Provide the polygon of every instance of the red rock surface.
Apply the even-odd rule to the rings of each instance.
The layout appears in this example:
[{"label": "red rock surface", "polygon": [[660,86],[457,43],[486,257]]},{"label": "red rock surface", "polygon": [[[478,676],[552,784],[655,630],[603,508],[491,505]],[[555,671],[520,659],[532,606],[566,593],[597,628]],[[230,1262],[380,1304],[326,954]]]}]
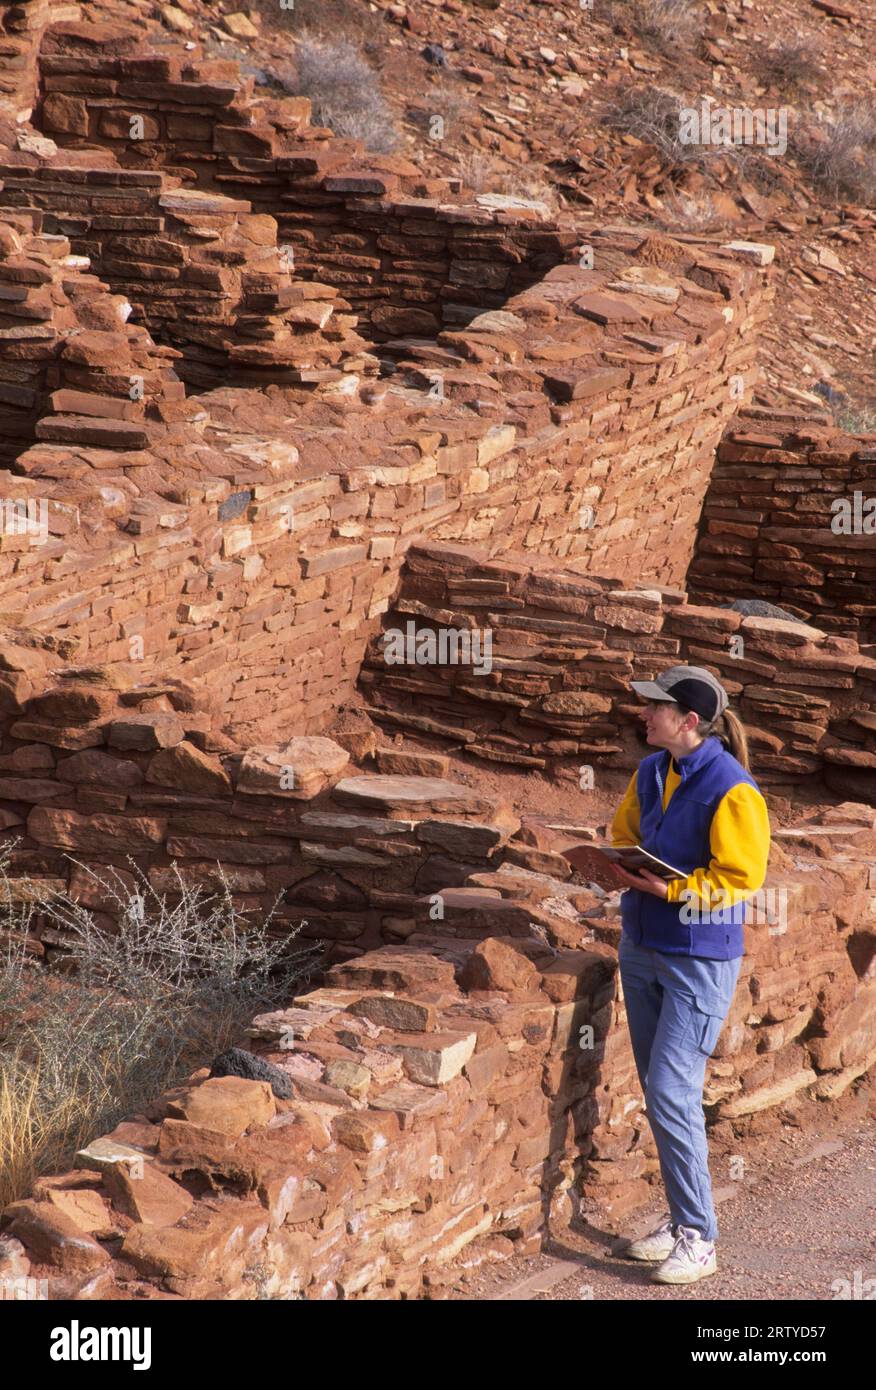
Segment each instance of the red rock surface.
[{"label": "red rock surface", "polygon": [[[311,102],[282,88],[302,40],[256,3],[0,2],[0,827],[17,845],[14,872],[78,896],[112,926],[111,905],[88,873],[134,860],[158,892],[225,879],[240,905],[263,912],[282,894],[277,921],[327,945],[322,984],[251,1024],[249,1044],[287,1072],[295,1099],[275,1100],[268,1083],[196,1074],[1,1214],[0,1277],[46,1276],[60,1298],[440,1298],[449,1261],[473,1242],[504,1256],[540,1250],[549,1221],[568,1218],[574,1184],[612,1221],[648,1201],[657,1171],[617,987],[618,903],[608,883],[572,874],[561,844],[592,838],[638,755],[627,681],[683,658],[717,670],[746,721],[777,825],[767,888],[783,912],[749,924],[740,987],[709,1069],[705,1104],[725,1139],[799,1095],[831,1103],[874,1065],[874,654],[866,529],[838,537],[834,502],[868,492],[874,443],[837,406],[866,403],[873,330],[872,210],[817,193],[799,161],[682,161],[610,121],[628,83],[694,100],[779,102],[778,78],[756,79],[757,49],[799,16],[787,2],[713,5],[690,51],[648,49],[626,5],[604,14],[539,4],[379,3],[359,19],[403,141],[383,155],[314,123]],[[825,78],[849,97],[864,84],[873,21],[862,0],[814,1],[800,27],[821,45],[792,110],[803,133],[831,112]],[[408,626],[465,635],[489,625],[496,664],[482,677],[452,663],[387,663],[379,632]],[[800,621],[740,616],[727,606],[739,596],[772,599]],[[64,935],[38,927],[28,947],[35,961],[64,963]],[[595,767],[600,782],[581,815],[579,773]],[[423,134],[435,107],[448,118],[437,142]]]}]

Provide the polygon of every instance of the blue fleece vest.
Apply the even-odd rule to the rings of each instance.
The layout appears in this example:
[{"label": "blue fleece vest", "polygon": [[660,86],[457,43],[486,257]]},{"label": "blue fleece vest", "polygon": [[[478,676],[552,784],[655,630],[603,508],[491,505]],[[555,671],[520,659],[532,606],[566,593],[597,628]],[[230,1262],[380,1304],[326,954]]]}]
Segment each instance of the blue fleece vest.
[{"label": "blue fleece vest", "polygon": [[[642,847],[687,874],[710,865],[710,826],[717,806],[728,790],[742,782],[755,787],[757,783],[716,737],[711,735],[689,754],[675,762],[681,777],[664,814],[662,800],[671,758],[667,749],[645,757],[639,767],[636,786],[640,812],[640,842]],[[743,929],[746,901],[711,911],[696,899],[672,903],[636,889],[627,889],[621,896],[623,930],[635,944],[666,953],[726,960],[742,956],[744,947]]]}]

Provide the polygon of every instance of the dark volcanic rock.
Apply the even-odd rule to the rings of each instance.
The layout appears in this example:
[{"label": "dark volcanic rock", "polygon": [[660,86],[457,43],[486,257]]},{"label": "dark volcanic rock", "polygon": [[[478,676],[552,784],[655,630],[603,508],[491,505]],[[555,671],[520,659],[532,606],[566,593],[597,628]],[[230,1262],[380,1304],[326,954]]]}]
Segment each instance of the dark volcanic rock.
[{"label": "dark volcanic rock", "polygon": [[244,1049],[233,1047],[216,1056],[211,1066],[210,1077],[238,1076],[247,1079],[270,1081],[275,1098],[292,1100],[294,1093],[290,1078],[282,1069]]},{"label": "dark volcanic rock", "polygon": [[761,599],[737,599],[731,604],[726,606],[747,616],[753,616],[770,617],[788,620],[794,622],[801,622],[800,617],[778,606]]}]

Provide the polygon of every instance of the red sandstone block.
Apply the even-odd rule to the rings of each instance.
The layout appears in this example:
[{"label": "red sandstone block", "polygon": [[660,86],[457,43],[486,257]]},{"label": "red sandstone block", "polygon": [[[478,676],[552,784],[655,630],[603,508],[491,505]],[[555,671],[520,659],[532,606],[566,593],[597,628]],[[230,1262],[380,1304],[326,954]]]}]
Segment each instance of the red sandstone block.
[{"label": "red sandstone block", "polygon": [[332,571],[349,567],[367,559],[367,545],[351,545],[322,551],[312,556],[302,556],[305,578],[309,578]]},{"label": "red sandstone block", "polygon": [[116,853],[154,851],[163,841],[166,831],[166,822],[157,819],[107,814],[80,815],[74,811],[36,807],[28,817],[28,834],[39,844],[53,845],[61,848]]},{"label": "red sandstone block", "polygon": [[80,136],[88,134],[88,109],[85,101],[80,98],[66,96],[58,93],[51,93],[46,96],[43,106],[43,118],[44,126],[47,131]]},{"label": "red sandstone block", "polygon": [[569,371],[544,373],[545,387],[560,401],[569,401],[587,398],[594,395],[606,393],[614,388],[628,383],[629,375],[627,369],[619,368],[614,370],[588,373]]},{"label": "red sandstone block", "polygon": [[256,842],[193,836],[176,836],[168,839],[168,854],[184,859],[197,859],[260,866],[288,863],[291,851],[288,843],[276,840]]},{"label": "red sandstone block", "polygon": [[7,1207],[4,1214],[10,1224],[9,1234],[22,1238],[35,1261],[58,1268],[65,1272],[90,1273],[109,1263],[110,1255],[73,1217],[49,1201],[22,1200]]},{"label": "red sandstone block", "polygon": [[174,747],[183,740],[186,727],[175,713],[161,711],[154,713],[121,714],[109,724],[107,740],[110,746],[125,750],[144,751]]}]

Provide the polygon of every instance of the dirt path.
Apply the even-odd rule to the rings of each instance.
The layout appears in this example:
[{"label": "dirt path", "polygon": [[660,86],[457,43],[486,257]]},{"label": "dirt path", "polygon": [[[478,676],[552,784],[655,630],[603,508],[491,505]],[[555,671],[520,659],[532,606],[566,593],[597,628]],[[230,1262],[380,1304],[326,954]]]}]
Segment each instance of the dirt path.
[{"label": "dirt path", "polygon": [[[447,1292],[449,1299],[533,1301],[574,1300],[830,1300],[876,1298],[876,1084],[865,1083],[838,1113],[809,1116],[806,1126],[786,1125],[764,1142],[740,1143],[736,1150],[744,1156],[744,1178],[721,1186],[719,1172],[726,1169],[723,1158],[712,1156],[713,1189],[720,1230],[717,1275],[688,1287],[666,1287],[649,1282],[649,1267],[625,1260],[612,1253],[619,1241],[613,1232],[578,1220],[543,1253],[497,1265],[467,1268],[465,1255],[457,1263],[459,1278]],[[623,1234],[636,1236],[653,1227],[661,1212],[662,1188],[657,1188],[653,1207],[630,1222]]]}]

